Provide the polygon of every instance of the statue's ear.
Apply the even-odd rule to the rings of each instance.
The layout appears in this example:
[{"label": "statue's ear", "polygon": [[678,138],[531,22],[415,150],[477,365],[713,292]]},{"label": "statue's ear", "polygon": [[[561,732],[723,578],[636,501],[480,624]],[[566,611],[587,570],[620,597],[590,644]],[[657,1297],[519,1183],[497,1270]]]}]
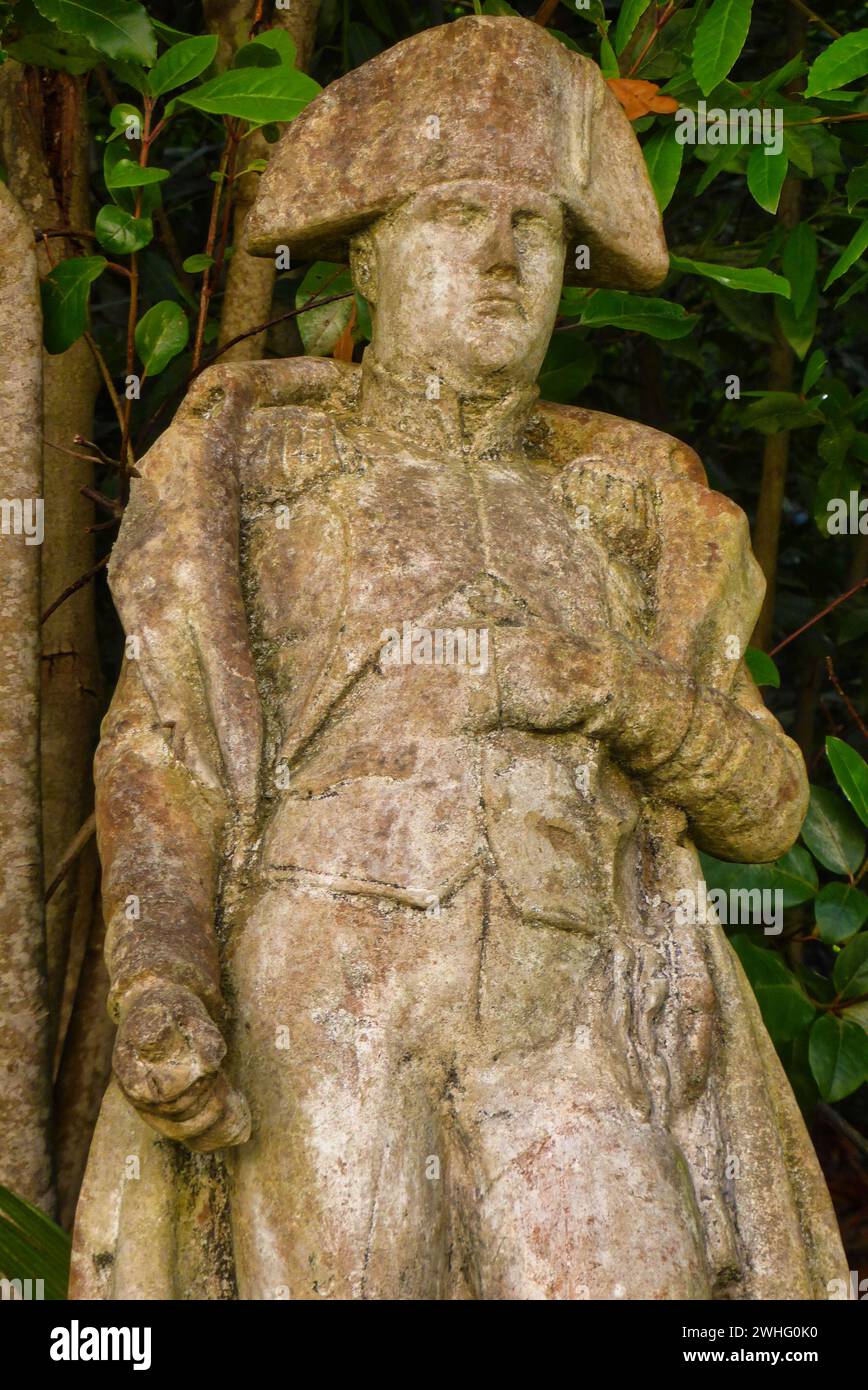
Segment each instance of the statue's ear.
[{"label": "statue's ear", "polygon": [[358,292],[371,304],[375,306],[377,299],[376,255],[373,237],[368,228],[356,234],[351,240],[349,248],[349,263],[353,283]]}]

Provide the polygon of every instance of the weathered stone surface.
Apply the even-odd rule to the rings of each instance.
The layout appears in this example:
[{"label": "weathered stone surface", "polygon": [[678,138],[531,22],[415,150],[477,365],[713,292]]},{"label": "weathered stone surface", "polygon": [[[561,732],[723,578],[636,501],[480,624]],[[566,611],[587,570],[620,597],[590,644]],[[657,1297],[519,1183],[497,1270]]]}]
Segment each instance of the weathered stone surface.
[{"label": "weathered stone surface", "polygon": [[[740,969],[717,923],[679,921],[678,896],[701,880],[695,844],[730,858],[774,859],[795,839],[805,807],[805,770],[739,661],[763,592],[739,510],[707,489],[697,457],[672,438],[606,415],[538,404],[534,384],[554,322],[570,225],[562,191],[538,187],[502,141],[484,178],[450,164],[353,235],[352,274],[373,307],[374,337],[361,368],[308,359],[211,369],[196,382],[174,424],[145,459],[111,568],[112,587],[128,634],[140,638],[104,727],[96,774],[112,1008],[119,1022],[115,1072],[91,1153],[75,1231],[74,1286],[77,1297],[264,1298],[819,1298],[846,1269],[828,1197],[802,1121]],[[562,50],[532,25],[472,22],[451,27],[495,57],[525,34],[536,72]],[[399,59],[426,112],[425,35],[418,65]],[[336,170],[358,134],[341,125],[328,148]],[[631,183],[622,169],[622,201],[645,179],[634,141]],[[325,219],[297,233],[318,252]]]},{"label": "weathered stone surface", "polygon": [[51,1089],[42,875],[39,768],[40,546],[43,534],[41,319],[32,231],[26,216],[5,185],[0,185],[0,356],[0,410],[4,426],[0,446],[0,498],[3,510],[0,531],[0,844],[0,1072],[0,1182],[49,1211],[54,1206],[49,1141]]},{"label": "weathered stone surface", "polygon": [[393,210],[424,185],[446,179],[489,177],[495,170],[505,171],[561,201],[568,216],[570,247],[579,242],[590,247],[590,270],[580,270],[569,256],[565,273],[570,283],[641,289],[653,288],[667,275],[668,258],[653,194],[629,122],[595,64],[564,47],[541,27],[519,19],[468,17],[403,41],[333,84],[292,123],[263,176],[257,201],[245,228],[250,251],[267,255],[276,243],[287,243],[300,258],[312,254],[344,260],[349,237],[375,217]]}]

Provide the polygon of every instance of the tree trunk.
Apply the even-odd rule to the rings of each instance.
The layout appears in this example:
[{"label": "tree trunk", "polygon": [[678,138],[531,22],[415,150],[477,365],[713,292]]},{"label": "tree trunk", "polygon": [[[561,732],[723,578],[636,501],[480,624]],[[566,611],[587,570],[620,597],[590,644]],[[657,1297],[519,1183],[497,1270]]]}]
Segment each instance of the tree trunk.
[{"label": "tree trunk", "polygon": [[[276,271],[272,261],[248,255],[242,248],[244,223],[257,190],[259,174],[252,172],[236,181],[233,232],[234,253],[229,265],[222,308],[218,347],[269,319]],[[249,0],[205,0],[204,8],[207,25],[219,38],[218,65],[228,66],[237,48],[247,40],[258,7]],[[305,71],[312,55],[319,0],[294,0],[288,10],[274,10],[274,22],[288,31],[295,42],[297,67]],[[263,357],[265,350],[265,332],[247,338],[225,352],[221,360],[246,361]],[[243,169],[255,160],[267,158],[271,148],[260,132],[253,132],[238,149],[239,169]]]},{"label": "tree trunk", "polygon": [[[92,808],[92,760],[103,702],[96,632],[93,586],[87,585],[64,602],[42,627],[41,694],[41,791],[45,882],[51,881],[62,857]],[[58,1150],[58,1203],[62,1217],[71,1215],[98,1108],[92,1102],[91,1091],[105,1086],[104,1068],[95,1061],[111,1046],[112,1026],[104,1008],[89,1008],[87,1036],[76,1026],[65,1043],[86,945],[100,924],[94,920],[95,859],[82,855],[72,866],[45,910],[48,1007],[47,1048],[64,1063],[54,1099]],[[0,71],[0,144],[12,188],[28,215],[31,231],[65,228],[87,231],[91,226],[88,181],[89,148],[84,81],[61,73],[36,72],[9,60]],[[46,607],[94,564],[93,507],[79,489],[94,482],[92,467],[62,451],[75,447],[75,435],[90,437],[99,378],[88,347],[82,339],[61,356],[43,355],[43,472],[45,492],[45,542],[41,549],[42,603]],[[38,242],[37,265],[42,276],[65,257],[91,253],[91,242],[51,236]]]},{"label": "tree trunk", "polygon": [[5,500],[0,545],[0,838],[0,1036],[0,1182],[51,1212],[53,1196],[50,1144],[50,1063],[45,956],[39,780],[39,683],[40,544],[36,502],[42,498],[41,424],[41,320],[32,232],[29,219],[4,185],[0,185],[0,351],[3,369],[0,378],[0,494]]},{"label": "tree trunk", "polygon": [[[767,585],[763,605],[751,640],[755,647],[766,651],[771,644],[776,594],[776,581],[782,508],[784,500],[790,448],[790,431],[781,431],[767,437],[763,457],[762,475],[753,536],[753,550],[765,576]],[[775,322],[775,340],[770,353],[770,366],[767,387],[768,391],[791,391],[794,377],[794,353]],[[778,220],[789,232],[800,221],[802,180],[789,174],[783,184],[777,215]],[[788,57],[792,57],[803,50],[807,32],[807,19],[799,12],[789,7],[787,18]],[[788,91],[798,90],[804,82],[800,77],[788,87]]]},{"label": "tree trunk", "polygon": [[[91,765],[101,707],[101,682],[96,638],[93,587],[88,584],[60,606],[44,626],[42,634],[42,794],[45,873],[48,880],[92,807]],[[0,70],[0,142],[12,192],[28,215],[32,229],[89,228],[88,147],[84,82],[62,73],[37,73],[9,60]],[[82,339],[61,356],[43,355],[45,539],[41,554],[43,599],[46,606],[93,565],[93,505],[81,496],[80,487],[93,484],[92,467],[51,446],[73,447],[76,433],[90,438],[98,375],[86,343]],[[51,1022],[55,1031],[63,991],[70,932],[78,893],[78,865],[71,870],[48,906],[46,931]],[[41,276],[64,258],[91,250],[64,238],[51,237],[38,243],[37,262]]]}]

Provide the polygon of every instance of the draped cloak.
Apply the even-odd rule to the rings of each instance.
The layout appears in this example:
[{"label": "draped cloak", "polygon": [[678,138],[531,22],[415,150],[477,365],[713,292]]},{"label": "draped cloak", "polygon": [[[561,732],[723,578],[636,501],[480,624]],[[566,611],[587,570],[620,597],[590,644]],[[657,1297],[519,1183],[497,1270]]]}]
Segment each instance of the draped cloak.
[{"label": "draped cloak", "polygon": [[[220,978],[232,1009],[230,924],[246,911],[242,886],[262,829],[263,762],[303,746],[356,672],[322,672],[291,731],[271,729],[247,595],[242,494],[255,505],[280,506],[281,494],[257,480],[244,437],[266,417],[288,420],[292,443],[285,453],[294,496],[302,496],[328,468],[349,474],[360,465],[360,444],[339,423],[351,417],[359,368],[312,359],[210,369],[196,382],[174,422],[143,461],[110,568],[111,587],[127,635],[136,637],[134,697],[119,697],[106,719],[98,765],[100,846],[107,863],[107,914],[114,1000],[129,977],[166,968],[198,991],[221,1023]],[[671,992],[687,988],[698,959],[713,989],[711,1056],[701,1084],[690,1091],[690,1040],[662,1028],[653,1064],[684,1077],[684,1102],[669,1126],[689,1174],[718,1298],[821,1298],[846,1268],[832,1208],[807,1132],[738,960],[715,920],[679,937],[677,926],[665,933]],[[653,584],[652,625],[643,636],[659,655],[741,703],[760,721],[771,721],[742,664],[726,654],[727,637],[745,648],[761,602],[762,584],[739,509],[707,488],[700,463],[686,446],[656,431],[597,412],[542,404],[533,426],[563,466],[556,485],[563,503],[579,506],[606,493],[612,580],[626,592],[640,580]],[[73,1298],[231,1298],[256,1296],[256,1279],[237,1270],[234,1226],[255,1221],[255,1212],[240,1213],[231,1175],[238,1151],[196,1155],[150,1130],[112,1083],[103,1103],[78,1208],[74,1241]],[[703,876],[681,813],[669,806],[652,812],[656,902],[670,905]],[[122,884],[131,882],[131,858],[147,862],[153,838],[175,839],[161,861],[160,899],[172,924],[136,934],[124,925]],[[196,787],[192,817],[165,810],[146,778],[163,776],[177,788]],[[654,539],[651,544],[641,495],[653,497]],[[216,930],[202,938],[196,923],[210,914]],[[111,788],[127,767],[127,795]],[[236,1068],[238,1039],[230,1043],[229,1070]],[[130,845],[118,849],[122,817]]]}]

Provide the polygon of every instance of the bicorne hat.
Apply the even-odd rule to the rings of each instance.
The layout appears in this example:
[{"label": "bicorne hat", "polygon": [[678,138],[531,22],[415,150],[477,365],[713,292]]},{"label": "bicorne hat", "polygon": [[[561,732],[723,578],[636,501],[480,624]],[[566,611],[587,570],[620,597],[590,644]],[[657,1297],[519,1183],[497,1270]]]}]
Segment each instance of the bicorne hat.
[{"label": "bicorne hat", "polygon": [[568,253],[566,280],[586,286],[647,290],[659,284],[668,271],[668,258],[660,216],[638,143],[623,110],[593,62],[566,47],[541,26],[523,18],[469,16],[408,38],[332,83],[288,127],[273,152],[245,227],[248,251],[270,256],[278,245],[288,245],[293,258],[345,260],[350,236],[427,185],[458,179],[517,179],[558,197],[566,209],[575,243],[589,247],[588,269],[575,268],[583,258]]}]

